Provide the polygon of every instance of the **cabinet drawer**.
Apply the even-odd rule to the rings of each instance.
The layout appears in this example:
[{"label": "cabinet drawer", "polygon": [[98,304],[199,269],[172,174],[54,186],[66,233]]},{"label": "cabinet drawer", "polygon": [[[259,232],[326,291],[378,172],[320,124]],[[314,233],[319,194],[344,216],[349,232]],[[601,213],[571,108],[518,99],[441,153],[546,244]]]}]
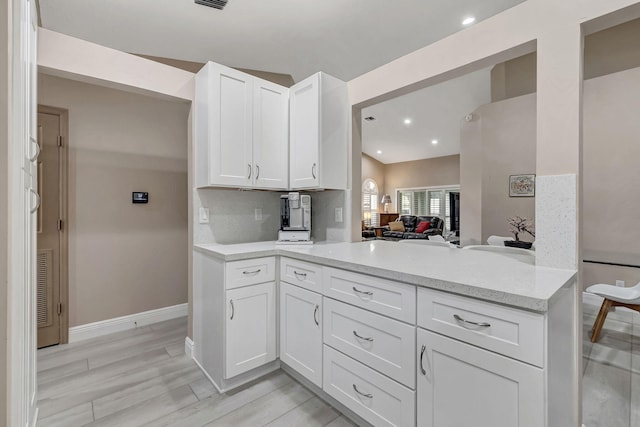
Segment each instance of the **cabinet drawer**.
[{"label": "cabinet drawer", "polygon": [[258,258],[238,261],[226,262],[225,267],[226,289],[231,289],[264,282],[275,281],[275,257]]},{"label": "cabinet drawer", "polygon": [[321,277],[322,267],[318,265],[296,260],[290,258],[282,257],[280,261],[280,279],[287,282],[307,289],[316,292],[322,292]]},{"label": "cabinet drawer", "polygon": [[323,283],[324,295],[339,300],[415,325],[416,290],[415,286],[405,284],[384,279],[327,267],[323,267]]},{"label": "cabinet drawer", "polygon": [[540,367],[544,366],[544,331],[545,323],[543,315],[464,297],[422,288],[418,290],[418,308],[417,319],[419,326],[460,340]]},{"label": "cabinet drawer", "polygon": [[324,349],[323,390],[374,426],[415,426],[415,392],[401,385],[379,373],[325,345]]},{"label": "cabinet drawer", "polygon": [[413,356],[415,345],[415,327],[325,297],[323,319],[324,339],[325,343],[363,363],[398,381],[411,388],[415,388],[415,360]]}]

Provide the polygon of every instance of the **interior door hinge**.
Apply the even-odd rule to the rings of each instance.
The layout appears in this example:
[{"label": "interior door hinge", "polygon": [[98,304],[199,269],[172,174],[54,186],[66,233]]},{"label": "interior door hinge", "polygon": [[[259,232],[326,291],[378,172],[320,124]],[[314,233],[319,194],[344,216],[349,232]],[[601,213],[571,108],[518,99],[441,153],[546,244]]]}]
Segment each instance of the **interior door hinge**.
[{"label": "interior door hinge", "polygon": [[59,147],[63,147],[63,136],[61,135],[59,135],[58,138],[57,146]]},{"label": "interior door hinge", "polygon": [[63,309],[62,303],[59,303],[57,307],[57,314],[59,317],[62,313],[62,309]]},{"label": "interior door hinge", "polygon": [[58,231],[62,231],[63,229],[64,223],[62,219],[58,219],[57,226]]}]

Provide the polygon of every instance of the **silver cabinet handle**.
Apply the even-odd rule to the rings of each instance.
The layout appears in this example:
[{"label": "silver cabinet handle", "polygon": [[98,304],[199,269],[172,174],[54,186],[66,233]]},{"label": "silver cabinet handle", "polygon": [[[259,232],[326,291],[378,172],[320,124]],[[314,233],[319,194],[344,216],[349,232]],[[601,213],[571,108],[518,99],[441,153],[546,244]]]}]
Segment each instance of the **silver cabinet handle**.
[{"label": "silver cabinet handle", "polygon": [[423,358],[426,348],[425,344],[424,346],[423,344],[421,348],[420,359],[420,370],[422,374],[426,376],[426,372],[423,365]]},{"label": "silver cabinet handle", "polygon": [[252,168],[251,164],[248,164],[248,179],[250,179],[252,174]]},{"label": "silver cabinet handle", "polygon": [[257,269],[259,270],[251,271],[243,271],[243,275],[250,275],[257,274],[261,272],[261,269]]},{"label": "silver cabinet handle", "polygon": [[234,303],[233,305],[233,300],[230,300],[231,312],[230,320],[233,320],[235,312]]},{"label": "silver cabinet handle", "polygon": [[31,188],[30,189],[31,194],[35,196],[36,198],[36,202],[35,206],[30,209],[31,214],[35,213],[39,208],[40,206],[41,200],[40,196],[36,191]]},{"label": "silver cabinet handle", "polygon": [[319,325],[319,321],[317,319],[317,314],[319,309],[319,305],[316,305],[314,311],[314,322],[315,322],[318,327]]},{"label": "silver cabinet handle", "polygon": [[362,291],[356,288],[357,287],[352,287],[353,290],[358,293],[365,295],[372,296],[373,294],[373,292],[367,291]]},{"label": "silver cabinet handle", "polygon": [[373,398],[373,395],[368,393],[363,393],[358,390],[355,384],[353,384],[353,389],[359,394],[365,397],[369,398]]},{"label": "silver cabinet handle", "polygon": [[355,336],[359,339],[364,340],[369,342],[373,342],[374,340],[373,338],[369,337],[364,337],[360,335],[354,330],[353,332],[354,336]]},{"label": "silver cabinet handle", "polygon": [[315,162],[312,166],[312,175],[315,180],[316,178],[316,171],[315,173],[316,168],[316,164]]},{"label": "silver cabinet handle", "polygon": [[[302,280],[306,279],[307,275],[307,273],[301,273],[294,270],[294,272],[293,272],[297,279]],[[303,279],[300,279],[301,278]]]},{"label": "silver cabinet handle", "polygon": [[477,322],[469,321],[464,319],[460,316],[456,314],[452,315],[457,321],[476,326],[481,327],[490,327],[491,325],[490,323],[482,322]]},{"label": "silver cabinet handle", "polygon": [[32,137],[29,137],[30,141],[30,144],[34,146],[35,148],[35,153],[29,157],[29,161],[34,162],[38,157],[40,153],[40,147],[36,139]]},{"label": "silver cabinet handle", "polygon": [[259,179],[260,171],[259,165],[256,164],[256,172],[255,179],[257,180]]}]

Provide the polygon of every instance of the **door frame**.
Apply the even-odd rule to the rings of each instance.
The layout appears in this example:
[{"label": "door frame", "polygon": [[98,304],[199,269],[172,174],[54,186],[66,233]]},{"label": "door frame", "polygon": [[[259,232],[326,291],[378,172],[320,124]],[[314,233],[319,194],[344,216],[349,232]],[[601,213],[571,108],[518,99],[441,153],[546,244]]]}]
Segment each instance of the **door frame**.
[{"label": "door frame", "polygon": [[68,343],[69,327],[69,260],[68,255],[69,241],[68,228],[69,230],[68,213],[68,151],[69,139],[68,110],[66,109],[38,104],[38,113],[55,115],[59,117],[60,129],[60,134],[62,137],[62,145],[60,148],[59,168],[60,204],[59,217],[64,222],[59,234],[60,242],[60,254],[59,301],[62,306],[62,311],[59,317],[59,327],[60,331],[59,340],[60,345]]}]

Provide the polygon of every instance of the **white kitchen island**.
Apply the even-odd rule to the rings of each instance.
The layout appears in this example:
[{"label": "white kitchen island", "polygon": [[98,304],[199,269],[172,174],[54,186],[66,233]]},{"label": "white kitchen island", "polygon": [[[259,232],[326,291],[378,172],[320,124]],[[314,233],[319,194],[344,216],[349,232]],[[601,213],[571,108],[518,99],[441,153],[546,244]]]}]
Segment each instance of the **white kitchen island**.
[{"label": "white kitchen island", "polygon": [[452,248],[401,244],[385,241],[362,242],[288,246],[265,242],[231,245],[195,245],[193,308],[195,360],[220,391],[230,390],[282,366],[343,411],[375,425],[432,426],[564,426],[577,394],[578,358],[574,352],[576,271],[536,267],[529,258]]}]

